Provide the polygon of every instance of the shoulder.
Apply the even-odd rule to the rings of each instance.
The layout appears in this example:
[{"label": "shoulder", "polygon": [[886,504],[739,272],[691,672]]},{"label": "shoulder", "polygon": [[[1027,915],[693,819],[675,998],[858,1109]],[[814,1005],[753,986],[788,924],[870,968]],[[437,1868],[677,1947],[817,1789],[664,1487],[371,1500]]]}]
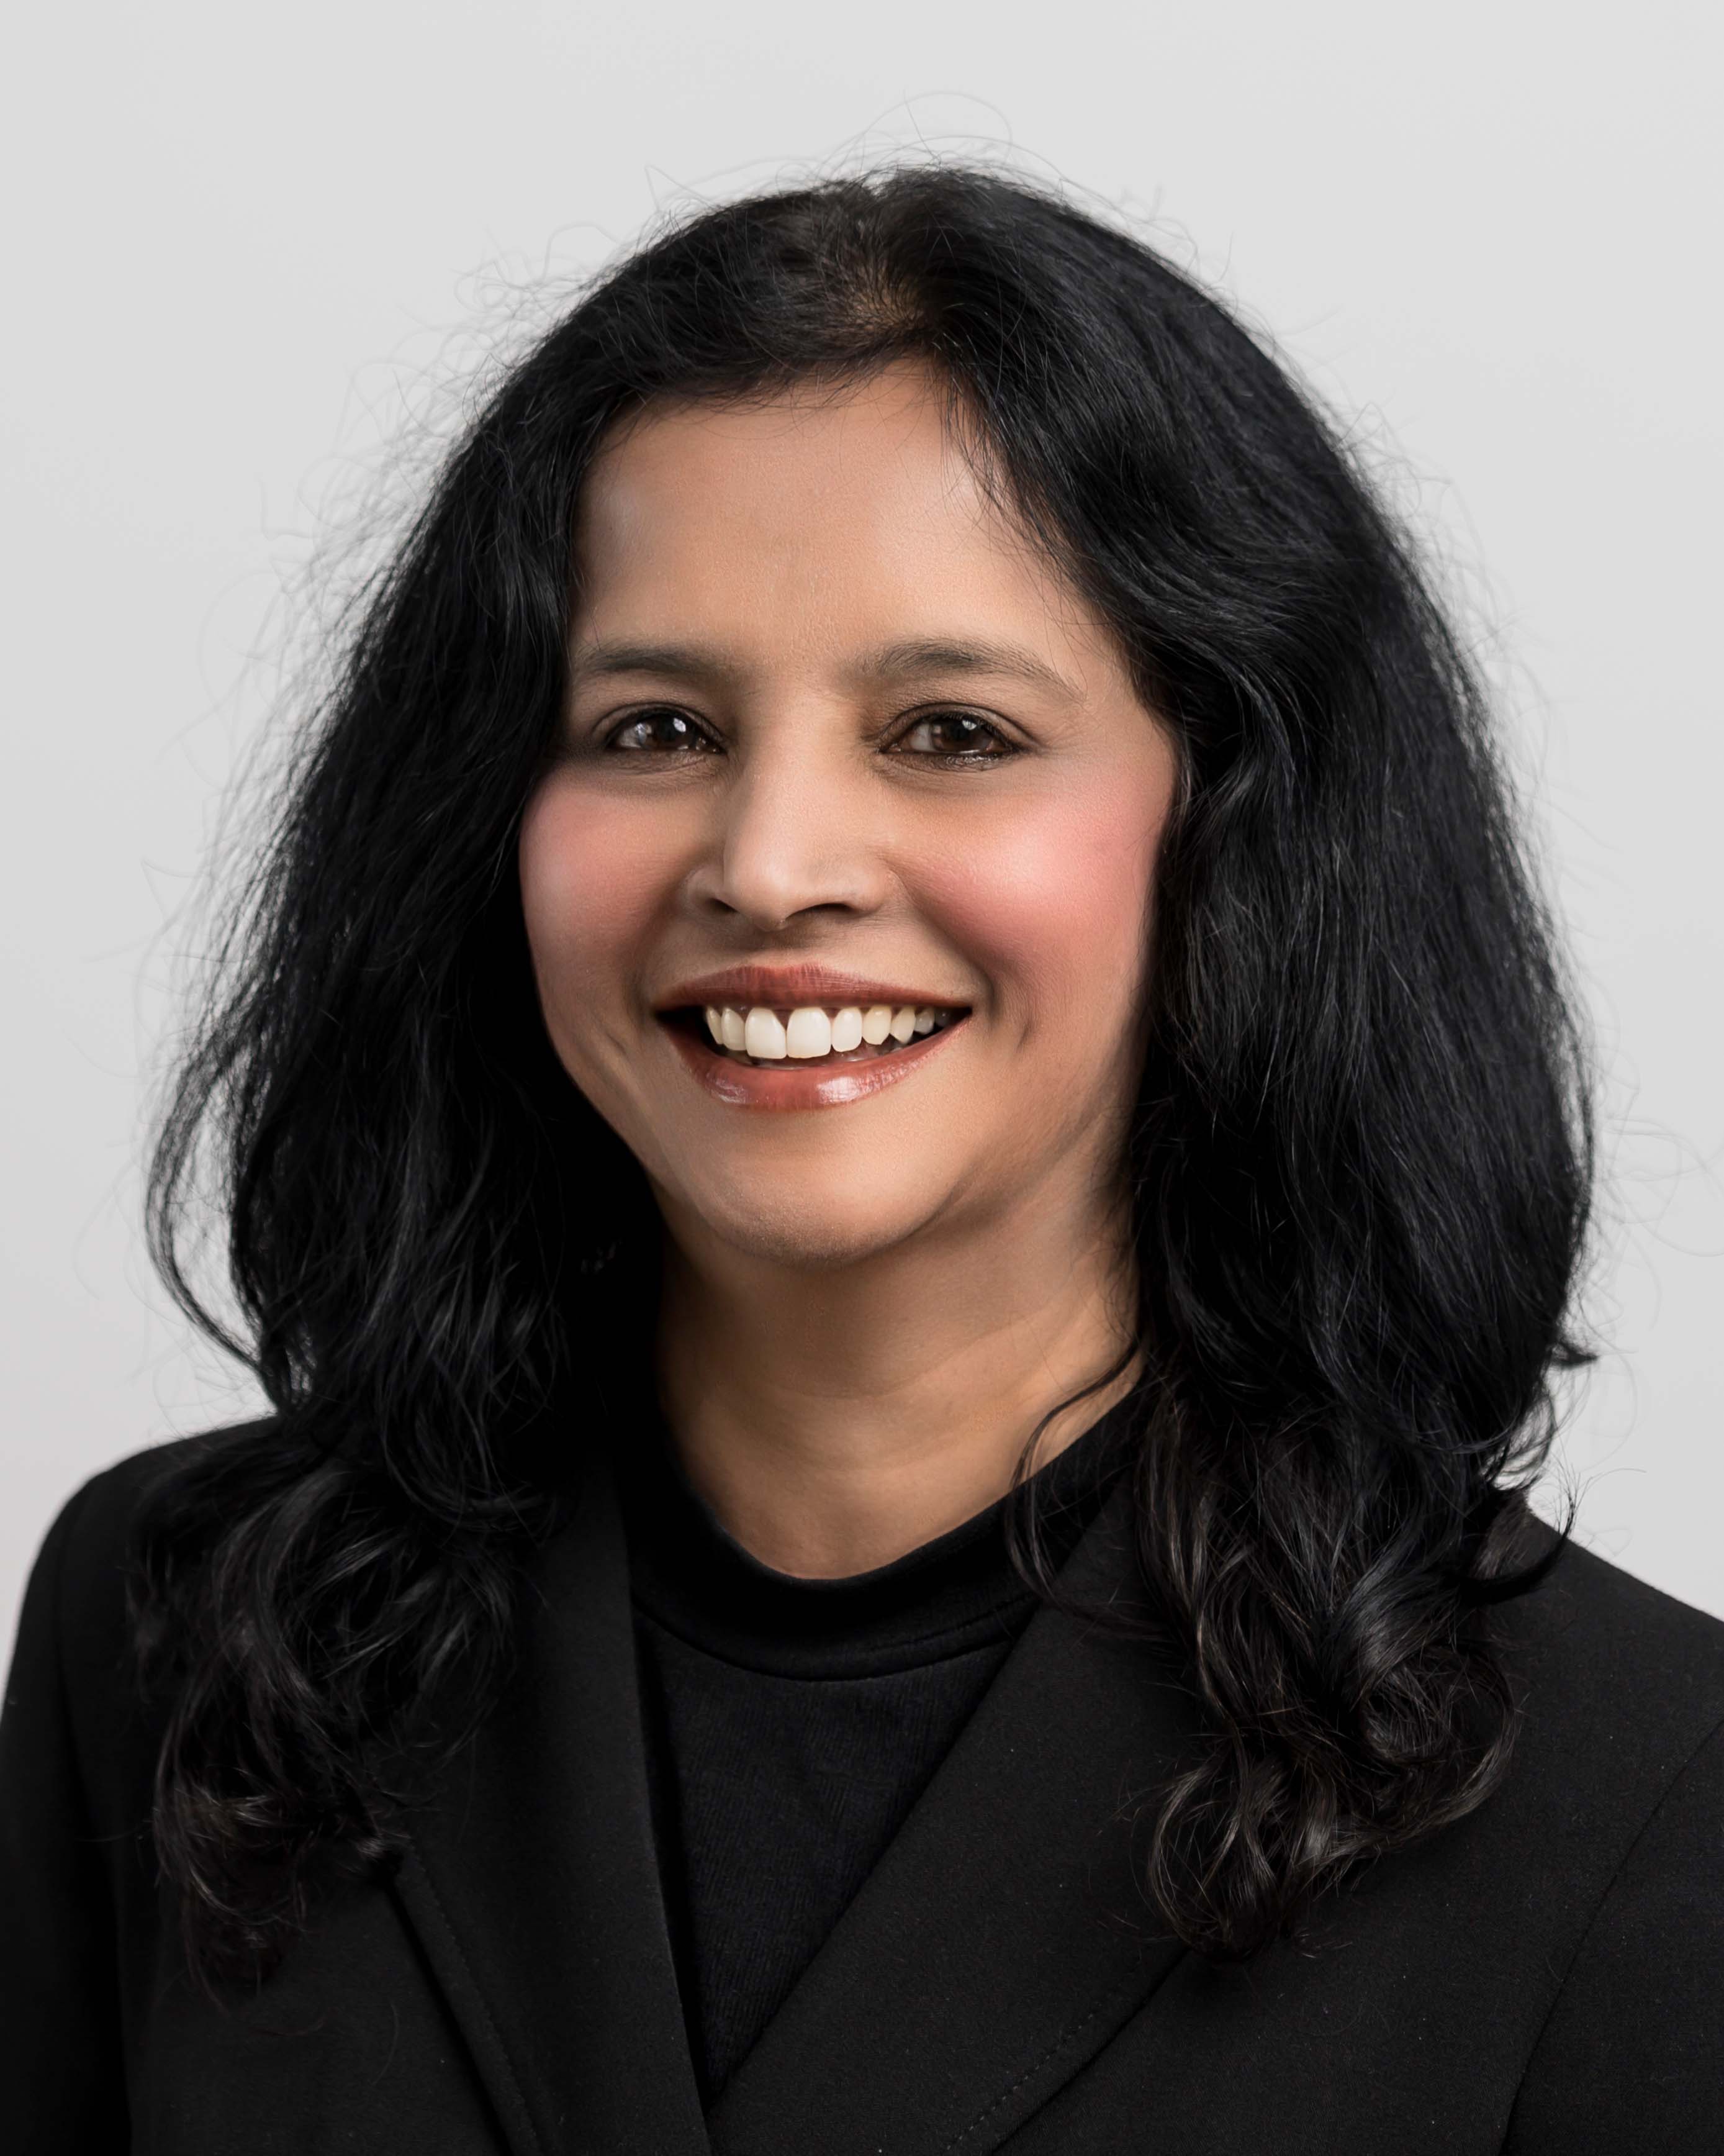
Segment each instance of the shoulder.
[{"label": "shoulder", "polygon": [[[1683,2138],[1724,2117],[1724,2055],[1716,2039],[1724,2023],[1724,1625],[1575,1545],[1567,1547],[1544,1584],[1509,1617],[1510,1660],[1522,1691],[1522,1721],[1502,1810],[1518,1825],[1523,1885],[1543,1892],[1559,1985],[1531,2056],[1508,2147],[1516,2152],[1560,2148],[1711,2145]],[[1520,1921],[1540,1921],[1523,1899]]]},{"label": "shoulder", "polygon": [[62,1568],[71,1575],[122,1550],[142,1501],[163,1481],[198,1460],[218,1455],[225,1459],[265,1447],[279,1424],[277,1417],[259,1418],[146,1445],[91,1475],[67,1496],[44,1538],[43,1552],[57,1551]]},{"label": "shoulder", "polygon": [[1640,1786],[1669,1777],[1724,1723],[1724,1622],[1649,1584],[1574,1543],[1562,1548],[1547,1577],[1524,1601],[1507,1606],[1502,1628],[1506,1655],[1522,1691],[1526,1726],[1539,1753],[1572,1758],[1583,1753],[1601,1773],[1614,1759],[1621,1782]]},{"label": "shoulder", "polygon": [[146,1499],[167,1479],[207,1456],[239,1461],[249,1449],[267,1452],[275,1423],[270,1419],[234,1425],[141,1449],[90,1477],[66,1498],[40,1543],[25,1589],[0,1719],[0,1807],[87,1817],[97,1832],[121,1843],[138,1816],[146,1816],[160,1726],[159,1702],[145,1699],[138,1683],[131,1591],[135,1528]]},{"label": "shoulder", "polygon": [[126,1584],[135,1527],[146,1500],[161,1484],[199,1460],[215,1455],[226,1459],[267,1445],[276,1422],[267,1417],[145,1447],[90,1476],[65,1499],[43,1537],[28,1579],[18,1636],[18,1656],[52,1642],[70,1686],[80,1671],[110,1673],[126,1644]]},{"label": "shoulder", "polygon": [[[1566,1851],[1564,1876],[1597,1905],[1661,1805],[1684,1801],[1697,1784],[1716,1780],[1724,1758],[1724,1624],[1572,1543],[1561,1548],[1547,1576],[1534,1591],[1500,1612],[1500,1647],[1519,1702],[1516,1738],[1506,1785],[1489,1807],[1518,1840],[1529,1861]],[[1724,1866],[1711,1885],[1724,1888]]]}]

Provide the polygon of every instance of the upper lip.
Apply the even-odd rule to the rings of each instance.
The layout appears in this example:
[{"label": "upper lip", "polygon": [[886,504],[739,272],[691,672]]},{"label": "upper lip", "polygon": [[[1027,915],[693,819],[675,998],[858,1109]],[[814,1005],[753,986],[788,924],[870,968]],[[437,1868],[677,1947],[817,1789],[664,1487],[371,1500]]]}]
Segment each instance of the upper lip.
[{"label": "upper lip", "polygon": [[804,963],[781,967],[736,966],[690,978],[654,999],[653,1009],[660,1013],[685,1006],[788,1008],[827,1006],[909,1005],[952,1009],[968,1008],[964,998],[814,964]]}]

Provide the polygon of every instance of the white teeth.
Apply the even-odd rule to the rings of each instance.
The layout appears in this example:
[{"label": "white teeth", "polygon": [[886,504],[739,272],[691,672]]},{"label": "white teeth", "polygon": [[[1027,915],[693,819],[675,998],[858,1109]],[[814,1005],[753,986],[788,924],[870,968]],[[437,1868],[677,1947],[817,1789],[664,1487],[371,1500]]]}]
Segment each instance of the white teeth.
[{"label": "white teeth", "polygon": [[750,1007],[745,1023],[744,1051],[757,1060],[784,1060],[788,1052],[785,1029],[773,1010],[765,1007]]},{"label": "white teeth", "polygon": [[797,1007],[789,1012],[787,1022],[772,1007],[704,1007],[703,1016],[708,1034],[721,1049],[760,1061],[818,1060],[832,1055],[849,1055],[865,1044],[877,1048],[927,1035],[962,1014],[936,1007],[874,1005],[870,1007],[847,1006],[833,1012],[818,1006]]},{"label": "white teeth", "polygon": [[833,1047],[833,1024],[824,1010],[815,1007],[800,1007],[793,1010],[783,1037],[789,1057],[803,1060],[826,1055]]}]

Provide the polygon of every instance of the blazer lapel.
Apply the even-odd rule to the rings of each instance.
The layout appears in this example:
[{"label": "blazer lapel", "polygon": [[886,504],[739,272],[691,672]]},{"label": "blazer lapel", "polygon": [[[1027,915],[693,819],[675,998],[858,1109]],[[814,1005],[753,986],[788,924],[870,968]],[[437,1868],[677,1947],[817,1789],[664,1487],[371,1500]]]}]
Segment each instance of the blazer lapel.
[{"label": "blazer lapel", "polygon": [[[1039,1611],[898,1836],[707,2118],[718,2156],[930,2156],[959,2148],[968,2156],[993,2149],[1104,2046],[1181,1958],[1174,1943],[1157,1938],[1132,1874],[1129,1799],[1168,1774],[1193,1724],[1193,1709],[1153,1656],[1051,1609]],[[1090,1602],[1125,1592],[1125,1491],[1116,1490],[1062,1573],[1062,1584]]]},{"label": "blazer lapel", "polygon": [[499,1698],[429,1802],[409,1819],[412,1845],[394,1889],[460,2024],[515,2156],[709,2156],[664,1917],[649,1818],[625,1549],[609,1472],[593,1460],[567,1525],[538,1553],[531,1568],[516,1659]]}]

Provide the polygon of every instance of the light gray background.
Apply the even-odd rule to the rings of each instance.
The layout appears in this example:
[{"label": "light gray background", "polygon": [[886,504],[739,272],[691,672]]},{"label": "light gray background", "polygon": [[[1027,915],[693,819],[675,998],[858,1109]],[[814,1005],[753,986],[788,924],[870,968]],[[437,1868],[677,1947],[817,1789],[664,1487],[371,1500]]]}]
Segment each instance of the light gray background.
[{"label": "light gray background", "polygon": [[877,0],[863,13],[797,0],[592,8],[568,0],[303,0],[293,6],[31,8],[12,31],[4,128],[4,644],[5,1410],[0,1460],[0,1626],[9,1628],[28,1559],[56,1506],[85,1476],[146,1442],[245,1412],[252,1395],[187,1340],[148,1277],[137,1233],[141,1121],[177,968],[196,937],[184,907],[223,790],[268,702],[311,536],[362,495],[383,443],[429,403],[536,276],[590,270],[685,190],[716,196],[867,147],[998,148],[1127,208],[1242,303],[1366,443],[1447,563],[1496,679],[1602,1035],[1607,1183],[1591,1312],[1609,1352],[1573,1407],[1564,1451],[1591,1544],[1676,1594],[1724,1614],[1717,1317],[1724,1274],[1718,599],[1724,470],[1718,251],[1721,10],[1656,0],[1627,11],[1456,0],[1438,10],[1320,0],[1009,8]]}]

